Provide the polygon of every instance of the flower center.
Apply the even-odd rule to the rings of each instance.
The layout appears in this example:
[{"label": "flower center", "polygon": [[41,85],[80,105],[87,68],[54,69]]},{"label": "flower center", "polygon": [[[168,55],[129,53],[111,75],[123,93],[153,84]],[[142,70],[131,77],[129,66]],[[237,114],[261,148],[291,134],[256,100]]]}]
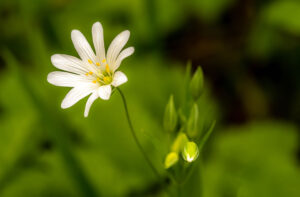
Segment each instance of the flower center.
[{"label": "flower center", "polygon": [[110,76],[107,76],[103,77],[103,80],[105,84],[110,84],[112,81],[112,77]]},{"label": "flower center", "polygon": [[[93,73],[92,71],[87,72],[85,75],[87,76],[91,76],[95,79],[91,82],[94,83],[100,83],[100,85],[107,85],[111,83],[113,79],[113,73],[110,69],[108,64],[106,64],[106,60],[105,59],[101,61],[103,62],[101,63],[105,64],[105,66],[105,70],[104,71],[99,69],[99,71],[97,68],[97,73]],[[89,59],[88,61],[90,65],[91,64],[98,66],[97,67],[101,65],[99,62],[97,62],[94,64],[92,60]]]}]

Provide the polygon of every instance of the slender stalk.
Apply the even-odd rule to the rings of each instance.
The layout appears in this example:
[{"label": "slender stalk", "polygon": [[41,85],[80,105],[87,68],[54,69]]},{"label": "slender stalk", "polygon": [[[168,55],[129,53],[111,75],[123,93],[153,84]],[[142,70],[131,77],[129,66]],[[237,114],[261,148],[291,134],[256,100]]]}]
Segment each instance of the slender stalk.
[{"label": "slender stalk", "polygon": [[116,88],[120,94],[124,105],[125,112],[130,129],[132,135],[134,139],[134,140],[143,156],[155,175],[160,179],[160,176],[158,172],[147,155],[140,143],[138,139],[135,131],[131,121],[129,113],[127,104],[126,99],[122,91],[118,88]]}]

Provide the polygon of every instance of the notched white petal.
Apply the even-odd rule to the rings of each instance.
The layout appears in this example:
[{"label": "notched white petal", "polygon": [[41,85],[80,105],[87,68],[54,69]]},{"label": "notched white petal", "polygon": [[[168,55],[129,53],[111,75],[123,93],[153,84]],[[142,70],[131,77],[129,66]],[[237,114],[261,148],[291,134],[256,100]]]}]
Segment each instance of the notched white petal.
[{"label": "notched white petal", "polygon": [[92,29],[92,33],[93,41],[97,57],[99,62],[105,59],[105,50],[104,41],[103,28],[100,22],[97,22],[93,24]]},{"label": "notched white petal", "polygon": [[74,87],[79,84],[82,83],[88,82],[86,78],[83,78],[83,77],[79,75],[66,72],[59,71],[55,71],[50,73],[49,73],[47,77],[47,81],[52,84],[56,86],[69,87]]},{"label": "notched white petal", "polygon": [[99,97],[98,94],[97,90],[95,90],[91,95],[87,101],[85,108],[84,115],[86,117],[88,116],[90,108],[91,108],[91,106],[95,100]]},{"label": "notched white petal", "polygon": [[88,95],[96,89],[96,87],[92,85],[79,85],[81,86],[77,86],[71,89],[65,97],[61,104],[61,106],[63,109],[68,108],[75,104],[76,103],[80,100]]},{"label": "notched white petal", "polygon": [[59,54],[55,54],[51,56],[51,61],[53,65],[57,68],[62,70],[67,71],[78,74],[84,74],[89,71],[83,66],[83,65],[82,61],[79,59],[75,57],[69,55]]},{"label": "notched white petal", "polygon": [[124,47],[128,40],[130,35],[130,32],[127,30],[124,31],[117,35],[111,43],[108,49],[107,54],[107,58],[109,65],[113,65],[114,63],[114,62],[122,49]]},{"label": "notched white petal", "polygon": [[98,94],[100,98],[104,100],[108,100],[110,98],[111,92],[111,86],[109,85],[103,85],[104,86],[100,86],[98,89]]},{"label": "notched white petal", "polygon": [[119,54],[119,55],[117,59],[114,64],[113,68],[111,69],[114,71],[118,69],[122,61],[126,58],[134,53],[134,47],[129,47],[125,49]]},{"label": "notched white petal", "polygon": [[78,30],[72,30],[71,34],[71,38],[75,48],[79,55],[83,61],[88,61],[89,59],[95,62],[95,55],[91,47],[86,39],[82,33]]},{"label": "notched white petal", "polygon": [[114,87],[120,86],[122,84],[128,81],[127,77],[123,72],[119,71],[118,71],[114,74],[114,78],[112,84]]}]

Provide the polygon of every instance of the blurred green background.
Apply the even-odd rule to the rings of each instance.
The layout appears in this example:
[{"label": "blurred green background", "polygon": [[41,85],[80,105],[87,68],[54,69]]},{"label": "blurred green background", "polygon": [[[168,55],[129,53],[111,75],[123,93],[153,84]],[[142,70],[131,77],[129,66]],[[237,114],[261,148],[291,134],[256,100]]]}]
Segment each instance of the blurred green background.
[{"label": "blurred green background", "polygon": [[217,119],[217,127],[200,156],[202,160],[200,170],[195,171],[184,188],[184,196],[222,197],[300,197],[300,156],[299,133],[300,111],[300,2],[295,0],[116,0],[0,0],[0,193],[0,197],[21,196],[63,197],[68,196],[159,196],[165,195],[130,135],[120,96],[116,92],[109,101],[97,100],[92,107],[88,118],[82,117],[86,98],[69,109],[63,110],[59,106],[69,88],[54,87],[46,81],[47,73],[56,70],[51,64],[50,56],[56,53],[78,56],[71,42],[70,33],[72,29],[79,29],[91,43],[91,27],[94,22],[99,21],[103,24],[106,47],[121,30],[129,29],[132,33],[127,46],[135,46],[136,52],[122,63],[120,69],[127,74],[129,81],[121,87],[127,98],[130,112],[140,140],[157,168],[163,173],[163,160],[168,151],[167,140],[162,128],[163,111],[170,94],[174,94],[177,107],[181,104],[184,90],[183,79],[187,60],[191,60],[194,68],[201,64],[205,75],[205,93],[199,102],[201,117],[207,120]]}]

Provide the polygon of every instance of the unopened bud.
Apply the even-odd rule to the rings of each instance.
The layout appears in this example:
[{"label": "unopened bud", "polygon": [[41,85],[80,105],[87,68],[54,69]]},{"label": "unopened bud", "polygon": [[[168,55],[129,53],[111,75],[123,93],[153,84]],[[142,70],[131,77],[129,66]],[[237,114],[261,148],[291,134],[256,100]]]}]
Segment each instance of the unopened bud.
[{"label": "unopened bud", "polygon": [[171,152],[166,156],[165,160],[164,165],[166,169],[170,168],[172,166],[176,163],[177,163],[179,159],[178,155],[179,154],[175,152]]},{"label": "unopened bud", "polygon": [[175,106],[174,102],[173,95],[171,95],[168,104],[167,104],[165,109],[164,120],[164,129],[169,132],[173,132],[176,128],[177,124],[177,115]]},{"label": "unopened bud", "polygon": [[188,139],[185,133],[181,132],[179,132],[171,147],[171,151],[179,153],[181,151],[182,151],[183,148],[188,141]]},{"label": "unopened bud", "polygon": [[204,79],[203,72],[200,66],[199,65],[191,80],[190,85],[190,91],[192,95],[194,100],[196,101],[201,95],[203,91],[204,85]]},{"label": "unopened bud", "polygon": [[199,154],[199,150],[197,144],[193,142],[188,142],[184,147],[182,153],[182,155],[185,161],[190,162],[188,163],[195,161],[197,158]]},{"label": "unopened bud", "polygon": [[189,118],[187,124],[187,133],[190,138],[196,138],[199,133],[199,111],[198,106],[195,102],[191,110]]}]

